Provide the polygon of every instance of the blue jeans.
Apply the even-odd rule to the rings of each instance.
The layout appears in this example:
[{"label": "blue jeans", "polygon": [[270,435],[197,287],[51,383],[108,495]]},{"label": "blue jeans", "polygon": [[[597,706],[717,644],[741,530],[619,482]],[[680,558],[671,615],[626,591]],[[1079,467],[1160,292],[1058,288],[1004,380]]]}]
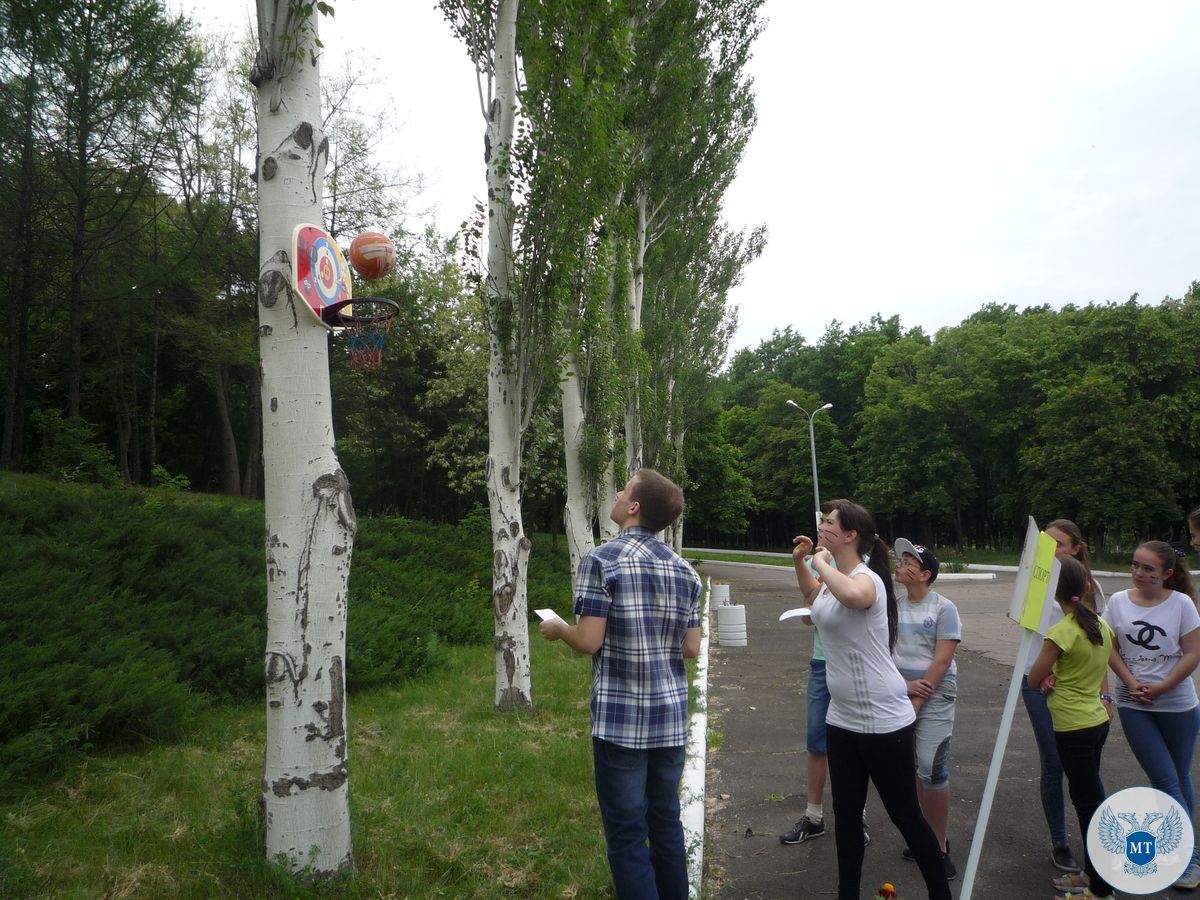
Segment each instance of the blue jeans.
[{"label": "blue jeans", "polygon": [[[1118,711],[1127,740],[1135,757],[1150,780],[1151,786],[1169,795],[1184,807],[1190,818],[1194,818],[1195,800],[1191,774],[1191,761],[1200,726],[1200,706],[1184,712],[1153,712],[1149,710],[1119,707]],[[1200,846],[1193,851],[1192,862],[1200,862]]]},{"label": "blue jeans", "polygon": [[826,717],[831,698],[827,685],[826,670],[826,660],[813,658],[810,662],[810,674],[807,689],[807,714],[806,753],[827,754]]},{"label": "blue jeans", "polygon": [[686,900],[688,893],[687,863],[678,792],[685,758],[684,746],[638,750],[627,748],[593,737],[595,785],[604,827],[608,858],[618,900]]},{"label": "blue jeans", "polygon": [[[1069,844],[1066,825],[1063,797],[1063,769],[1057,749],[1051,714],[1047,705],[1046,698],[1036,686],[1030,686],[1026,675],[1022,680],[1022,697],[1034,734],[1040,758],[1040,790],[1042,806],[1053,844],[1058,845]],[[1086,834],[1083,839],[1086,844]]]}]

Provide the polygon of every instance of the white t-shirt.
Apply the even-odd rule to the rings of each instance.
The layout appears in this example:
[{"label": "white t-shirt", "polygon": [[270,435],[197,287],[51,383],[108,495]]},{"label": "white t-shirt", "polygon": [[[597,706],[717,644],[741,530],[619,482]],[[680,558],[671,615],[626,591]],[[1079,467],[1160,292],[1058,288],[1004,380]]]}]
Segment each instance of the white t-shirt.
[{"label": "white t-shirt", "polygon": [[[898,600],[899,615],[897,639],[892,655],[898,669],[904,678],[910,680],[922,678],[933,661],[938,641],[943,640],[961,641],[961,623],[957,609],[951,601],[931,589],[919,603],[907,598]],[[952,661],[938,688],[938,692],[953,696],[956,692],[956,661]]]},{"label": "white t-shirt", "polygon": [[826,677],[831,699],[826,722],[853,732],[880,734],[894,732],[912,723],[915,715],[903,678],[893,662],[888,642],[887,601],[883,581],[865,563],[861,563],[848,574],[853,578],[865,572],[875,586],[875,602],[865,609],[850,609],[836,599],[824,584],[812,604],[813,620],[821,633],[826,663]]},{"label": "white t-shirt", "polygon": [[[1136,679],[1142,683],[1150,684],[1163,682],[1182,656],[1181,637],[1200,627],[1200,616],[1193,601],[1185,594],[1174,590],[1161,602],[1150,608],[1135,604],[1128,591],[1121,591],[1110,596],[1104,618],[1113,630],[1120,655]],[[1155,712],[1183,712],[1198,706],[1197,693],[1192,678],[1188,677],[1149,704],[1140,703],[1130,698],[1123,683],[1117,684],[1117,703],[1121,706]]]},{"label": "white t-shirt", "polygon": [[[1064,614],[1058,602],[1051,597],[1047,602],[1051,608],[1049,618],[1047,623],[1046,632],[1064,618]],[[1099,582],[1094,579],[1092,580],[1097,615],[1104,617],[1106,609],[1106,599]],[[1041,645],[1037,644],[1029,655],[1024,668],[1024,674],[1028,675],[1040,652],[1036,648]],[[1043,633],[1042,637],[1047,636]]]}]

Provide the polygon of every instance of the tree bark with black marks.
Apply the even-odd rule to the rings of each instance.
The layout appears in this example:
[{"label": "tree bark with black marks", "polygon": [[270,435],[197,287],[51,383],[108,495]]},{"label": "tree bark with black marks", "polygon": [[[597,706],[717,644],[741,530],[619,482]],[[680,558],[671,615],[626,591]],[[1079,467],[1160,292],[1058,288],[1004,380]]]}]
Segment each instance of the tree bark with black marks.
[{"label": "tree bark with black marks", "polygon": [[311,315],[289,283],[292,233],[296,224],[321,222],[323,174],[329,145],[322,129],[317,48],[318,4],[283,0],[258,0],[259,47],[250,79],[257,89],[260,273],[258,282],[268,598],[268,635],[265,659],[267,705],[265,758],[261,800],[267,858],[284,860],[291,871],[327,876],[352,865],[347,773],[347,724],[344,669],[348,581],[356,524],[348,483],[335,452],[331,410],[326,327]]}]

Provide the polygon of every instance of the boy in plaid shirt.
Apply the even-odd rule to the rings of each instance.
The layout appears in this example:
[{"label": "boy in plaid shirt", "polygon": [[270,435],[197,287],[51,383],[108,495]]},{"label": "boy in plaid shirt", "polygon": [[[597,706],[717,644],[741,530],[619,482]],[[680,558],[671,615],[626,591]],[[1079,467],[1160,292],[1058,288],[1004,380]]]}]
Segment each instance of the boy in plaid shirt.
[{"label": "boy in plaid shirt", "polygon": [[576,651],[593,656],[591,707],[595,783],[604,825],[609,862],[619,900],[654,898],[684,900],[688,895],[686,858],[678,795],[687,738],[687,681],[683,659],[698,656],[701,641],[700,616],[701,581],[693,568],[655,535],[677,520],[684,507],[681,488],[654,470],[640,469],[619,493],[610,518],[621,527],[621,535],[582,558],[576,578],[575,625],[556,618],[540,624],[546,640],[563,640]]}]

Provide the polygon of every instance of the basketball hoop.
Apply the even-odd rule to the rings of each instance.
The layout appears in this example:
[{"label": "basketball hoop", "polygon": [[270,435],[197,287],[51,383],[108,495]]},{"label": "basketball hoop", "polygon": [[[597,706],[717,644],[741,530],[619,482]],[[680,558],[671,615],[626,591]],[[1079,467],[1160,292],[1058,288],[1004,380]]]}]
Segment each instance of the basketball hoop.
[{"label": "basketball hoop", "polygon": [[360,298],[326,306],[321,311],[321,320],[334,329],[339,329],[347,333],[351,367],[360,370],[377,369],[382,366],[382,354],[387,334],[400,309],[396,302],[385,298]]}]

